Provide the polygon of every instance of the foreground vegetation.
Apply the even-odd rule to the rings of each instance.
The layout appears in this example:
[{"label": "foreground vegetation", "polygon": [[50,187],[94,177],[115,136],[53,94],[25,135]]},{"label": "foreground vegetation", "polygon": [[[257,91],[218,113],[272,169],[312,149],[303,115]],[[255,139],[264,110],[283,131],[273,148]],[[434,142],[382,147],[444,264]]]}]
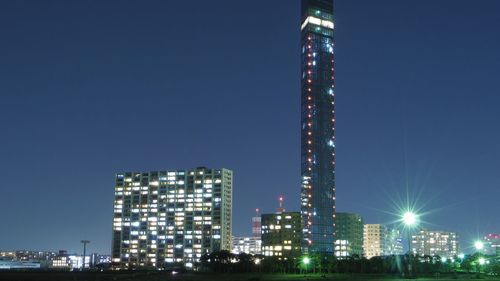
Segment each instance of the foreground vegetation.
[{"label": "foreground vegetation", "polygon": [[[130,281],[157,281],[164,280],[187,281],[271,281],[330,280],[334,281],[355,280],[365,281],[386,280],[409,280],[401,278],[401,276],[387,275],[363,274],[279,274],[257,273],[181,273],[174,275],[169,272],[83,272],[48,272],[36,271],[22,272],[0,271],[0,280],[33,281]],[[459,280],[478,280],[476,274],[459,274],[455,275],[444,274],[437,276],[418,278],[415,280],[442,280],[446,281]],[[483,280],[500,281],[500,278],[496,278],[482,275],[479,280]]]}]

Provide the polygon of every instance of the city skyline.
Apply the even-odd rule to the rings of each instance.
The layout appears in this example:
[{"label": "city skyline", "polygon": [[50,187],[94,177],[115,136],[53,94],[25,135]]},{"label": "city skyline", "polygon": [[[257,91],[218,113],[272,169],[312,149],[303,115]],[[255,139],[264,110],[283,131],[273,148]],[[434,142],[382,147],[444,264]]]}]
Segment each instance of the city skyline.
[{"label": "city skyline", "polygon": [[[0,168],[3,176],[1,204],[12,216],[6,218],[7,229],[0,234],[0,249],[67,250],[71,252],[81,251],[80,239],[90,239],[89,252],[110,253],[114,173],[118,171],[186,169],[199,166],[226,167],[234,171],[234,211],[233,234],[248,237],[252,230],[249,221],[257,207],[264,213],[274,212],[278,195],[284,194],[288,211],[299,211],[300,167],[300,91],[300,1],[235,3],[230,1],[167,4],[157,0],[144,3],[90,1],[85,3],[56,1],[41,3],[34,1],[27,5],[16,2],[0,2],[0,35],[5,38],[2,50],[0,122],[6,136],[0,143]],[[336,41],[336,90],[338,143],[337,158],[337,211],[361,213],[366,223],[388,223],[395,220],[396,205],[405,203],[407,191],[427,214],[421,223],[429,228],[458,232],[464,249],[486,234],[500,232],[500,223],[496,217],[500,210],[495,198],[498,194],[499,132],[494,128],[500,116],[495,106],[500,100],[495,93],[500,64],[498,31],[500,22],[494,11],[500,8],[498,2],[441,1],[435,4],[416,1],[337,1],[335,9]]]}]

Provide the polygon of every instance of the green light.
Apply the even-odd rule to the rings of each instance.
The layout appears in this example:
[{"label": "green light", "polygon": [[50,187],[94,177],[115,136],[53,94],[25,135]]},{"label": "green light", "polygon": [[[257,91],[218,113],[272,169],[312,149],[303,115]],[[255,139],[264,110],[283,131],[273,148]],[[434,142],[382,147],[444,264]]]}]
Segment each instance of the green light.
[{"label": "green light", "polygon": [[481,258],[483,257],[479,258],[479,263],[480,265],[484,265],[486,262],[485,258]]},{"label": "green light", "polygon": [[310,263],[310,259],[308,257],[304,257],[303,262],[306,266],[307,265]]}]

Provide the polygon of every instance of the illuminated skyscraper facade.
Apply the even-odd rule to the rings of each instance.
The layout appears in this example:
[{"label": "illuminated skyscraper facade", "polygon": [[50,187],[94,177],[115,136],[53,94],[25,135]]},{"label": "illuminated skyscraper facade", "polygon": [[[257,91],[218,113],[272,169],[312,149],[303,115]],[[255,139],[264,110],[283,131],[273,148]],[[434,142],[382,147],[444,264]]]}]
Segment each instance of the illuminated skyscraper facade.
[{"label": "illuminated skyscraper facade", "polygon": [[231,250],[232,202],[232,188],[233,176],[232,171],[225,169],[209,169],[202,167],[190,170],[141,172],[130,172],[116,174],[115,185],[114,214],[112,244],[112,261],[115,268],[126,269],[149,267],[163,268],[176,264],[183,264],[189,268],[204,254],[219,250]]},{"label": "illuminated skyscraper facade", "polygon": [[334,34],[333,11],[333,0],[302,0],[301,51],[301,174],[302,178],[301,195],[302,237],[302,247],[305,252],[334,253],[335,213],[335,105],[334,72]]}]

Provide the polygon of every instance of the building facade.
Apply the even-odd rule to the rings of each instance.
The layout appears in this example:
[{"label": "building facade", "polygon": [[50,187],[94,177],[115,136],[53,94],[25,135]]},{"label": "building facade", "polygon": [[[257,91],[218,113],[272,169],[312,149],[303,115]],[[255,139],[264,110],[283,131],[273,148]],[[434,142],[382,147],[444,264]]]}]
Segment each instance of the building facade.
[{"label": "building facade", "polygon": [[432,231],[425,229],[421,229],[418,234],[412,236],[412,240],[411,244],[412,248],[412,252],[414,255],[425,256],[423,255],[434,256],[438,256],[442,257],[451,258],[459,254],[459,247],[458,236],[455,232],[437,231]]},{"label": "building facade", "polygon": [[393,228],[388,227],[387,236],[383,253],[385,254],[383,255],[400,255],[404,254],[404,250],[403,243],[402,233],[399,229]]},{"label": "building facade", "polygon": [[387,226],[380,224],[365,224],[363,234],[363,246],[364,256],[368,259],[378,256],[384,256],[385,239],[384,238],[387,234]]},{"label": "building facade", "polygon": [[351,213],[337,213],[336,218],[335,251],[335,255],[339,258],[343,258],[356,255],[360,257],[363,256],[363,233],[364,229],[363,224],[363,220],[361,216],[357,214]]},{"label": "building facade", "polygon": [[232,241],[233,243],[232,253],[235,254],[239,254],[244,253],[254,255],[260,255],[261,253],[261,245],[262,243],[260,238],[250,237],[233,237]]},{"label": "building facade", "polygon": [[302,0],[301,33],[301,207],[303,239],[302,244],[304,252],[333,253],[335,229],[335,119],[334,46],[333,0]]},{"label": "building facade", "polygon": [[146,267],[153,267],[160,268],[180,264],[190,267],[204,254],[219,250],[226,250],[231,251],[232,205],[232,195],[233,173],[227,169],[210,169],[202,167],[189,170],[117,173],[115,184],[114,213],[112,241],[112,261],[115,268],[128,269]]},{"label": "building facade", "polygon": [[301,214],[298,212],[282,212],[284,213],[266,214],[262,214],[262,254],[266,256],[273,256],[283,260],[298,258],[301,254],[301,231],[302,227],[301,220]]},{"label": "building facade", "polygon": [[395,255],[399,255],[403,254],[403,245],[402,241],[401,232],[397,229],[388,227],[382,224],[364,224],[363,241],[363,248],[364,256],[369,259],[373,257],[380,256]]}]

